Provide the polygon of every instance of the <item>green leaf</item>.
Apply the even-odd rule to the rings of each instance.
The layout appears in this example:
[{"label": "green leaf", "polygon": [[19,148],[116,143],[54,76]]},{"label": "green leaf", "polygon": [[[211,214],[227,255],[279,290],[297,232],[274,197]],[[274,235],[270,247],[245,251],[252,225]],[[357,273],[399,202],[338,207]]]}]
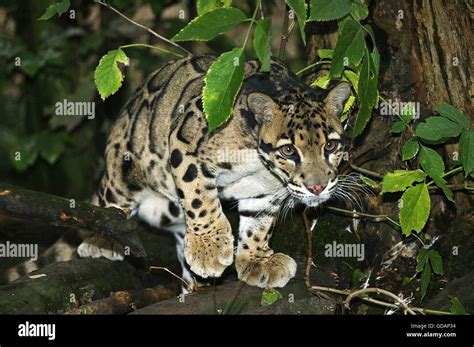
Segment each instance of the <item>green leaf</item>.
[{"label": "green leaf", "polygon": [[443,142],[447,139],[453,137],[457,137],[461,133],[462,127],[456,123],[455,123],[444,117],[429,117],[422,123],[418,124],[416,131],[417,136],[432,143]]},{"label": "green leaf", "polygon": [[353,0],[351,7],[350,14],[355,20],[360,21],[364,19],[368,16],[369,12],[368,9],[363,0]]},{"label": "green leaf", "polygon": [[441,103],[437,105],[436,104],[435,111],[438,113],[463,127],[465,129],[469,129],[470,123],[469,125],[469,121],[465,116],[465,115],[456,108],[453,106],[446,103]]},{"label": "green leaf", "polygon": [[420,164],[424,171],[431,177],[442,177],[444,173],[445,168],[443,160],[437,152],[430,148],[421,145],[420,152]]},{"label": "green leaf", "polygon": [[375,35],[372,27],[368,24],[364,25],[364,27],[367,32],[368,32],[373,44],[373,49],[371,53],[370,51],[370,58],[371,56],[373,66],[372,67],[372,72],[375,76],[375,80],[376,78],[378,81],[378,77],[380,62],[380,55],[376,45]]},{"label": "green leaf", "polygon": [[41,17],[40,17],[36,20],[47,20],[54,16],[56,13],[59,17],[60,16],[69,9],[70,5],[70,0],[63,0],[59,2],[48,7]]},{"label": "green leaf", "polygon": [[441,256],[436,250],[430,250],[429,257],[430,255],[430,262],[434,273],[439,275],[443,274],[443,264]]},{"label": "green leaf", "polygon": [[292,10],[293,10],[296,15],[296,16],[302,39],[304,45],[306,45],[305,24],[307,17],[307,11],[306,7],[305,0],[286,0],[286,2],[290,8]]},{"label": "green leaf", "polygon": [[416,115],[416,111],[415,104],[414,102],[408,102],[408,103],[404,105],[402,109],[400,111],[400,115],[403,120],[406,124],[408,124],[414,119]]},{"label": "green leaf", "polygon": [[324,75],[319,75],[316,79],[311,85],[313,87],[318,87],[324,89],[326,89],[330,81],[330,79],[329,74],[322,74]]},{"label": "green leaf", "polygon": [[416,138],[411,138],[403,145],[402,150],[402,160],[404,161],[409,160],[415,157],[419,150],[419,143]]},{"label": "green leaf", "polygon": [[421,297],[421,301],[425,297],[427,289],[429,285],[431,278],[431,267],[428,261],[427,263],[426,261],[425,266],[422,274],[421,281],[421,292],[420,290]]},{"label": "green leaf", "polygon": [[333,53],[334,51],[331,49],[319,49],[318,48],[317,53],[321,60],[322,59],[332,59]]},{"label": "green leaf", "polygon": [[122,49],[118,48],[120,49],[110,51],[100,59],[99,63],[95,71],[95,82],[100,95],[103,100],[113,94],[122,86],[123,76],[118,66],[119,62],[124,64],[128,64],[128,58]]},{"label": "green leaf", "polygon": [[364,54],[364,50],[365,44],[363,27],[358,23],[352,19],[348,19],[343,21],[340,28],[336,46],[333,53],[333,58],[330,70],[330,77],[336,77],[341,75],[345,65],[347,66],[351,64],[355,66],[359,64]]},{"label": "green leaf", "polygon": [[467,312],[463,306],[458,298],[454,296],[452,296],[451,299],[451,303],[450,312],[457,315],[466,315],[467,313]]},{"label": "green leaf", "polygon": [[428,219],[430,212],[430,198],[427,185],[422,183],[407,189],[402,196],[402,206],[400,209],[399,217],[403,235],[409,236],[413,230],[419,233],[425,225]]},{"label": "green leaf", "polygon": [[206,13],[221,7],[228,7],[232,4],[232,0],[198,0],[197,3],[197,10],[198,16],[200,16]]},{"label": "green leaf", "polygon": [[359,176],[363,183],[370,187],[377,189],[380,187],[380,184],[377,182],[365,176],[361,175]]},{"label": "green leaf", "polygon": [[354,137],[355,137],[361,134],[369,120],[371,116],[373,107],[375,106],[378,97],[377,84],[377,76],[373,72],[374,66],[371,57],[368,52],[367,47],[362,61],[362,65],[359,79],[358,90],[359,101],[360,105],[354,129]]},{"label": "green leaf", "polygon": [[447,199],[451,201],[452,202],[454,202],[454,199],[452,191],[449,188],[445,179],[441,177],[436,176],[432,177],[432,178],[435,184],[440,188],[441,188]]},{"label": "green leaf", "polygon": [[403,132],[406,128],[406,126],[405,122],[400,120],[401,121],[396,121],[392,126],[390,130],[390,132],[395,133],[399,133]]},{"label": "green leaf", "polygon": [[343,122],[347,119],[353,108],[355,104],[356,98],[354,95],[350,95],[345,104],[342,112],[339,118],[341,122]]},{"label": "green leaf", "polygon": [[359,287],[360,283],[363,279],[364,277],[364,273],[359,269],[354,269],[352,276],[352,284],[355,288]]},{"label": "green leaf", "polygon": [[244,71],[244,50],[241,48],[234,48],[232,51],[224,53],[212,64],[205,78],[205,86],[203,92],[203,97],[204,111],[207,119],[210,132],[222,124],[230,117],[234,101],[243,81]]},{"label": "green leaf", "polygon": [[255,52],[262,65],[260,70],[263,72],[267,72],[270,70],[271,56],[271,19],[265,19],[261,20],[258,20],[256,26],[254,33],[254,37],[253,42]]},{"label": "green leaf", "polygon": [[221,34],[231,30],[238,24],[247,19],[246,15],[240,10],[236,8],[218,8],[197,17],[190,22],[171,39],[176,42],[183,41],[207,41],[212,39]]},{"label": "green leaf", "polygon": [[420,182],[424,180],[426,176],[423,171],[419,170],[396,170],[392,173],[387,173],[384,177],[382,181],[382,193],[403,191],[404,190],[415,182]]},{"label": "green leaf", "polygon": [[325,21],[337,19],[343,17],[348,14],[351,10],[352,3],[351,0],[311,0],[311,11],[309,21]]},{"label": "green leaf", "polygon": [[416,258],[417,263],[416,270],[418,272],[422,272],[427,261],[428,261],[429,257],[429,250],[425,248],[421,248]]},{"label": "green leaf", "polygon": [[346,80],[347,81],[351,84],[357,94],[358,94],[359,75],[351,70],[344,70],[343,72],[343,76],[342,80]]},{"label": "green leaf", "polygon": [[474,131],[470,130],[463,130],[461,134],[459,145],[460,145],[460,156],[461,162],[463,166],[466,177],[473,172],[474,168]]},{"label": "green leaf", "polygon": [[374,49],[370,54],[371,59],[372,63],[372,72],[375,76],[375,79],[378,80],[378,76],[380,61],[380,55],[376,46]]},{"label": "green leaf", "polygon": [[261,303],[262,306],[269,306],[273,304],[279,300],[283,297],[281,293],[277,290],[272,288],[268,288],[264,290],[262,294]]}]

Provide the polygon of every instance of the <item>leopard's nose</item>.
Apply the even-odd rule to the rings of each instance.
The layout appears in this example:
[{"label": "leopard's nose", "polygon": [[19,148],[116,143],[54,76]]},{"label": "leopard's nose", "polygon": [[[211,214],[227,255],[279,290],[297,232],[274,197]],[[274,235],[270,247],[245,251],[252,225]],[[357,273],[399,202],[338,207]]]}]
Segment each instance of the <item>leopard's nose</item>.
[{"label": "leopard's nose", "polygon": [[305,187],[311,192],[317,195],[318,195],[326,188],[327,184],[321,184],[317,185],[309,185]]}]

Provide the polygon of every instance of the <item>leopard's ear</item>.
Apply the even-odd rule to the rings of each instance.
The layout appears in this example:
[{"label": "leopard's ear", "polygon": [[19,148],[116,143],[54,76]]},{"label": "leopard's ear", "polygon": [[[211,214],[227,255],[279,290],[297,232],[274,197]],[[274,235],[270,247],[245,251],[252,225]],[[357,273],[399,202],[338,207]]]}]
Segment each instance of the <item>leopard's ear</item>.
[{"label": "leopard's ear", "polygon": [[332,116],[337,117],[342,113],[345,103],[351,94],[351,88],[349,84],[345,82],[341,82],[335,86],[328,94],[325,99],[325,107],[326,111]]},{"label": "leopard's ear", "polygon": [[247,98],[247,103],[249,108],[255,115],[257,123],[261,124],[264,122],[271,122],[278,109],[277,103],[269,96],[265,94],[256,92],[250,94]]}]

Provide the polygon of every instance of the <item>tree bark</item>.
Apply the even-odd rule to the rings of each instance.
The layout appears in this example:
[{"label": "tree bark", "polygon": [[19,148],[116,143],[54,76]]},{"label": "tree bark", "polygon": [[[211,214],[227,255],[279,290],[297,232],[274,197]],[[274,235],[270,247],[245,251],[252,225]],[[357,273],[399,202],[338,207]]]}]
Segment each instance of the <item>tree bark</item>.
[{"label": "tree bark", "polygon": [[74,206],[71,208],[71,202],[67,199],[6,184],[0,183],[0,214],[15,218],[34,221],[54,226],[69,227],[75,229],[85,229],[92,232],[97,233],[116,240],[124,246],[129,248],[132,255],[139,257],[145,257],[146,253],[140,240],[137,234],[137,230],[144,229],[134,220],[127,220],[123,212],[117,209],[103,208],[80,202],[74,202]]},{"label": "tree bark", "polygon": [[68,309],[77,307],[91,301],[106,297],[112,292],[124,290],[138,290],[141,285],[141,277],[131,264],[124,262],[114,262],[104,259],[96,259],[76,259],[51,265],[30,274],[12,283],[0,287],[0,314],[38,314],[61,313]]},{"label": "tree bark", "polygon": [[302,278],[298,278],[293,280],[283,288],[277,288],[283,297],[273,304],[268,306],[262,305],[262,298],[263,288],[253,287],[239,281],[228,283],[222,285],[203,288],[196,293],[162,301],[139,310],[132,312],[132,314],[239,314],[334,314],[337,305],[334,302],[319,298],[309,293]]},{"label": "tree bark", "polygon": [[165,299],[169,299],[176,296],[177,292],[161,286],[156,288],[148,288],[137,290],[114,292],[116,293],[111,293],[109,297],[91,302],[77,308],[73,308],[67,311],[66,314],[86,315],[93,314],[126,314]]},{"label": "tree bark", "polygon": [[[421,119],[433,115],[436,104],[443,102],[449,103],[458,108],[474,123],[473,105],[471,101],[473,90],[473,64],[471,21],[473,10],[472,1],[440,0],[381,0],[379,1],[368,1],[370,13],[366,21],[373,26],[377,43],[381,56],[381,70],[379,76],[379,90],[386,99],[406,102],[413,101],[421,103]],[[416,167],[415,163],[407,163],[402,161],[400,156],[402,144],[412,135],[392,136],[389,130],[396,118],[383,116],[376,109],[364,134],[357,139],[350,150],[350,161],[342,164],[342,174],[353,171],[349,164],[353,164],[383,174],[399,168],[412,169]],[[403,239],[401,233],[390,226],[362,221],[358,227],[362,242],[367,245],[368,252],[366,261],[364,265],[374,269],[372,278],[379,276],[380,265],[386,251]],[[425,230],[433,236],[444,232],[456,213],[458,215],[470,205],[468,196],[463,190],[454,192],[456,204],[447,203],[442,194],[432,195],[432,211],[430,220]],[[332,22],[311,23],[308,29],[308,62],[315,62],[317,48],[334,48],[337,25]],[[397,196],[378,195],[363,197],[362,207],[355,207],[371,214],[391,216],[396,219],[398,214]],[[453,158],[453,152],[459,152],[458,144],[449,144],[436,148],[448,163]],[[397,292],[406,290],[399,275],[390,290]],[[459,185],[462,180],[462,174],[450,178],[451,183]],[[407,271],[414,267],[413,262],[407,265]]]},{"label": "tree bark", "polygon": [[[412,1],[397,0],[377,2],[374,13],[374,20],[392,39],[388,42],[399,47],[404,60],[408,65],[408,71],[416,92],[416,101],[420,102],[426,111],[425,116],[431,114],[436,104],[445,102],[453,105],[462,111],[474,125],[474,108],[471,98],[474,93],[473,86],[473,55],[471,51],[472,43],[472,27],[473,5],[472,1],[443,0],[435,1],[426,0]],[[456,206],[459,211],[469,207],[469,201],[465,194],[459,192],[455,194]],[[459,158],[459,144],[448,144],[444,146],[447,158],[454,159]],[[459,175],[453,178],[454,183],[461,183],[463,178]]]}]

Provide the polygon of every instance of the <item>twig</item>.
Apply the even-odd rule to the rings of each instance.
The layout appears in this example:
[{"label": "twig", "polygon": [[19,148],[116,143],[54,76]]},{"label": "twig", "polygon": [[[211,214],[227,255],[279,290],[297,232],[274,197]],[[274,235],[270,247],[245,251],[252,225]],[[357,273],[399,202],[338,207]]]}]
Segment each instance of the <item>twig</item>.
[{"label": "twig", "polygon": [[156,50],[169,54],[173,55],[179,58],[182,58],[183,56],[183,55],[164,49],[160,47],[155,46],[146,44],[137,43],[135,44],[129,44],[120,46],[118,47],[122,49],[126,48],[139,47],[144,47]]},{"label": "twig", "polygon": [[292,21],[289,26],[288,33],[287,32],[286,36],[287,41],[289,37],[290,36],[292,31],[295,26],[296,22],[297,21],[293,20]]},{"label": "twig", "polygon": [[126,20],[135,25],[143,29],[149,33],[160,39],[177,48],[185,52],[189,55],[192,55],[192,53],[183,47],[157,33],[153,30],[150,28],[139,23],[138,23],[125,15],[115,8],[109,4],[106,3],[99,0],[96,0],[97,3],[108,8],[113,11]]},{"label": "twig", "polygon": [[246,46],[250,36],[250,34],[252,27],[256,21],[256,19],[257,13],[260,7],[261,1],[262,0],[258,0],[258,2],[253,13],[253,15],[251,19],[250,18],[250,22],[242,47],[243,48],[245,49]]},{"label": "twig", "polygon": [[344,214],[353,218],[361,218],[365,217],[367,218],[371,218],[376,222],[383,222],[387,221],[399,227],[400,227],[400,224],[395,221],[388,216],[386,215],[376,215],[353,211],[342,209],[331,206],[325,206],[324,208],[334,212],[340,213]]},{"label": "twig", "polygon": [[186,287],[187,288],[189,292],[194,292],[193,286],[181,277],[177,275],[171,271],[167,268],[166,267],[150,266],[150,269],[162,270],[170,274],[181,281]]},{"label": "twig", "polygon": [[260,16],[262,20],[265,18],[264,13],[263,4],[260,0],[259,6],[260,10]]},{"label": "twig", "polygon": [[311,271],[311,267],[313,263],[312,244],[312,232],[307,215],[307,210],[306,208],[303,212],[303,219],[307,236],[308,248],[307,260],[304,279],[305,279],[305,283],[308,288],[312,287],[310,276]]},{"label": "twig", "polygon": [[404,300],[400,298],[396,295],[388,291],[382,289],[376,288],[366,288],[358,290],[357,290],[348,295],[345,300],[344,304],[346,308],[350,308],[350,301],[355,297],[357,297],[367,293],[376,293],[382,295],[388,296],[396,301],[403,307],[404,311],[409,313],[413,315],[417,315],[416,314],[407,304]]},{"label": "twig", "polygon": [[385,176],[381,174],[370,170],[359,167],[351,163],[350,162],[350,167],[354,170],[364,174],[370,176],[380,179],[381,179]]},{"label": "twig", "polygon": [[285,56],[286,45],[288,40],[288,36],[289,16],[289,9],[288,5],[285,5],[284,18],[283,26],[282,30],[280,46],[279,53],[279,58],[280,60],[284,60]]},{"label": "twig", "polygon": [[[346,296],[347,297],[343,305],[348,308],[351,300],[355,297],[366,293],[373,292],[388,296],[400,303],[405,310],[411,314],[416,314],[416,312],[424,314],[428,313],[450,315],[453,313],[414,307],[410,307],[401,299],[396,295],[383,289],[375,288],[368,288],[355,291],[345,290],[321,286],[314,286],[311,282],[311,268],[313,263],[312,240],[312,229],[306,213],[308,212],[306,208],[303,213],[303,219],[307,236],[308,246],[308,254],[304,278],[306,286],[309,292],[316,295],[320,295],[323,292],[328,292]],[[399,305],[371,298],[372,297],[359,297],[364,301],[381,306],[388,307],[396,309],[400,307]]]}]

